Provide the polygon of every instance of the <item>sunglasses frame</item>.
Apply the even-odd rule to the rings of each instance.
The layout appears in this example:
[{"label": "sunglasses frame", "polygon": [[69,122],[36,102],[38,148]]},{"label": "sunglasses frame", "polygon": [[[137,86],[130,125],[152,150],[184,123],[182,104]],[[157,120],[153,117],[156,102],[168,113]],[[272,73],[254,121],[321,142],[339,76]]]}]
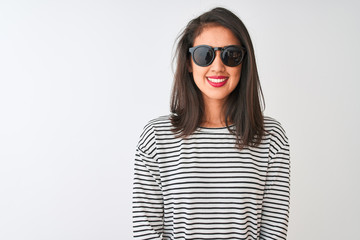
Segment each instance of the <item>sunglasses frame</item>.
[{"label": "sunglasses frame", "polygon": [[[223,47],[212,47],[208,45],[199,45],[197,46],[196,46],[189,48],[189,52],[191,53],[191,56],[195,64],[202,67],[206,67],[212,64],[216,56],[216,51],[221,51],[220,57],[223,64],[229,67],[235,67],[240,65],[244,59],[246,53],[246,49],[242,46],[238,45],[230,45]],[[240,61],[237,65],[231,66],[228,65],[224,63],[223,56],[223,51],[230,47],[235,47],[239,49],[242,53],[242,57]],[[199,65],[195,60],[194,55],[194,51],[201,47],[205,47],[209,49],[213,52],[213,57],[209,63],[210,64],[204,65]]]}]

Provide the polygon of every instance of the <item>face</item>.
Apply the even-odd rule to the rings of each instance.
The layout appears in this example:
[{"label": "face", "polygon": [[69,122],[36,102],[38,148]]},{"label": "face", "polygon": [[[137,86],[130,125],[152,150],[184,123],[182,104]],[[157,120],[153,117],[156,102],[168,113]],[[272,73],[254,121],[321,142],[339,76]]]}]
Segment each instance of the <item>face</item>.
[{"label": "face", "polygon": [[[229,95],[235,88],[239,81],[241,73],[241,64],[235,67],[231,67],[224,65],[220,57],[220,51],[216,51],[216,55],[214,60],[211,65],[205,67],[197,66],[191,58],[190,72],[192,72],[195,83],[202,93],[205,104],[211,101],[216,101],[220,103],[223,103]],[[201,33],[195,38],[193,46],[204,45],[208,45],[212,47],[224,47],[230,45],[241,45],[239,41],[229,29],[221,26],[211,25],[213,26],[206,26]]]}]

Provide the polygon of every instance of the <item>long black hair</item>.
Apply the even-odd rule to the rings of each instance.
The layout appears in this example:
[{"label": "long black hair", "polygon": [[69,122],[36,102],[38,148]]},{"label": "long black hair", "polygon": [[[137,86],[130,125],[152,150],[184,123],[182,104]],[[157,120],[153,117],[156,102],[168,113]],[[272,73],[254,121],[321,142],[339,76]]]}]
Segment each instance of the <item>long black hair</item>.
[{"label": "long black hair", "polygon": [[[233,91],[229,95],[223,107],[225,118],[226,127],[236,136],[236,142],[239,149],[249,146],[257,146],[260,142],[264,134],[264,127],[262,109],[262,103],[265,107],[264,99],[260,84],[255,58],[253,46],[248,32],[242,21],[233,13],[227,9],[218,7],[211,10],[190,21],[179,37],[175,55],[177,62],[170,105],[171,113],[171,122],[174,127],[173,131],[177,134],[177,137],[185,137],[191,135],[200,125],[203,119],[205,111],[204,104],[201,92],[196,85],[192,75],[189,71],[189,67],[191,63],[190,54],[188,50],[193,44],[195,39],[205,27],[211,24],[219,25],[229,29],[240,42],[242,46],[246,48],[246,54],[242,64],[242,69],[239,83]],[[235,129],[229,128],[229,121],[235,125]]]}]

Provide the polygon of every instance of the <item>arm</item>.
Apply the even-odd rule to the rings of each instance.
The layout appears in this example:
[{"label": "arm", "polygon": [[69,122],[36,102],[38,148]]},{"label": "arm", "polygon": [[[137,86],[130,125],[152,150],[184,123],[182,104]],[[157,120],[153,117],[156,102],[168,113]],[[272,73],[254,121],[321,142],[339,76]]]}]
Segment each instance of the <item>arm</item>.
[{"label": "arm", "polygon": [[133,193],[133,233],[134,239],[141,240],[148,240],[146,239],[158,240],[162,240],[163,224],[163,198],[161,188],[160,177],[156,153],[155,137],[152,126],[145,126],[144,131],[140,137],[140,140],[136,148],[134,172]]},{"label": "arm", "polygon": [[260,240],[270,240],[286,239],[289,214],[290,190],[290,157],[288,140],[282,128],[281,131],[274,133],[270,145],[269,163],[264,195],[262,213],[262,217],[260,233]]}]

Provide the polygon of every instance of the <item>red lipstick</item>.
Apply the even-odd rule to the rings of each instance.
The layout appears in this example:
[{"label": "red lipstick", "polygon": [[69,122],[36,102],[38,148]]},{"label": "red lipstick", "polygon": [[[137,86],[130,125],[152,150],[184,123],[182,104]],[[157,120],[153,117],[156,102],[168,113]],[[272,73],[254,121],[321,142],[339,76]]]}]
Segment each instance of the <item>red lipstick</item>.
[{"label": "red lipstick", "polygon": [[206,77],[209,84],[214,87],[221,87],[226,84],[227,81],[229,77],[225,76],[209,76],[207,77]]}]

